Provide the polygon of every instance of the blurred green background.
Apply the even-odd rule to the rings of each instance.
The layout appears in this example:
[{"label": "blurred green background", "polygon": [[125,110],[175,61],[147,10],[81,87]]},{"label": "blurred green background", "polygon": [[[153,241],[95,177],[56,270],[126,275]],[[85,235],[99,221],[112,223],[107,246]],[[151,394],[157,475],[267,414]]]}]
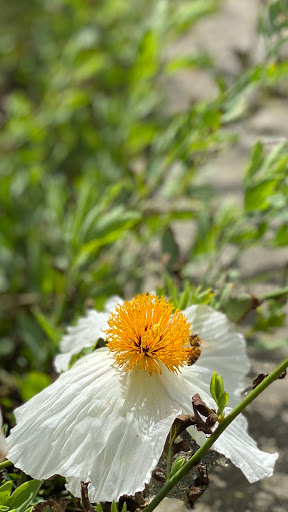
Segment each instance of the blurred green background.
[{"label": "blurred green background", "polygon": [[[129,298],[134,294],[157,286],[182,307],[193,301],[210,302],[224,310],[231,297],[232,283],[247,283],[237,264],[242,253],[253,246],[285,247],[288,241],[287,225],[288,161],[286,141],[274,144],[270,152],[261,142],[251,143],[251,158],[243,179],[243,200],[239,203],[230,198],[223,199],[220,191],[207,181],[200,179],[206,163],[218,154],[237,144],[237,134],[233,133],[233,123],[249,114],[250,106],[243,102],[251,88],[264,97],[279,94],[287,94],[288,60],[281,54],[287,23],[287,2],[273,2],[263,7],[257,31],[266,39],[266,53],[260,62],[251,62],[242,55],[241,72],[228,76],[221,72],[209,54],[201,50],[177,57],[167,50],[202,19],[216,13],[222,3],[216,0],[173,1],[167,0],[33,0],[29,2],[1,0],[0,29],[0,176],[0,247],[0,337],[0,404],[5,412],[22,400],[26,400],[50,382],[53,357],[64,329],[90,306],[101,309],[106,299],[114,293]],[[167,88],[172,76],[186,69],[205,70],[213,80],[218,92],[212,100],[191,101],[185,110],[172,109]],[[256,328],[266,330],[284,323],[283,302],[271,301],[267,310],[258,314]],[[282,268],[273,278],[276,286],[286,286],[286,274]],[[179,249],[178,232],[187,239],[185,253]],[[194,228],[186,234],[188,224]]]}]

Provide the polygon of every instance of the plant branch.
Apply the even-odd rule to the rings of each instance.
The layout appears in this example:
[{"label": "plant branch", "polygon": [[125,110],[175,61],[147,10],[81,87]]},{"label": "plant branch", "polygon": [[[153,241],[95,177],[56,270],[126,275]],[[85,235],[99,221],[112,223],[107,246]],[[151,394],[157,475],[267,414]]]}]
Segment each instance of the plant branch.
[{"label": "plant branch", "polygon": [[172,457],[173,453],[173,444],[175,439],[173,435],[172,437],[172,431],[170,431],[169,440],[168,450],[167,454],[166,473],[166,481],[171,470]]},{"label": "plant branch", "polygon": [[284,287],[286,288],[281,288],[273,291],[262,294],[259,297],[259,299],[264,300],[275,299],[279,299],[288,297],[288,287]]},{"label": "plant branch", "polygon": [[9,460],[6,460],[0,463],[0,471],[4,470],[5,468],[10,466],[14,464]]},{"label": "plant branch", "polygon": [[148,506],[143,509],[143,512],[152,512],[156,507],[170,491],[199,461],[212,446],[217,439],[236,417],[260,394],[275,380],[285,371],[288,366],[288,357],[252,391],[230,412],[218,426],[210,438],[200,447],[186,464],[167,482],[164,485]]}]

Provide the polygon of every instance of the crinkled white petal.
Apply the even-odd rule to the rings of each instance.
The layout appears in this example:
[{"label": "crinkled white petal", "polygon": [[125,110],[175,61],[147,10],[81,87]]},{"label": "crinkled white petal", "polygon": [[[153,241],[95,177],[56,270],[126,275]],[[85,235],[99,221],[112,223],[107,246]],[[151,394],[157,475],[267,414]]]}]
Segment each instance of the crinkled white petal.
[{"label": "crinkled white petal", "polygon": [[124,372],[112,365],[114,360],[106,349],[100,349],[76,362],[72,369],[60,375],[57,381],[15,411],[17,425],[12,431],[8,441],[10,446],[9,457],[16,466],[34,478],[43,479],[50,477],[54,474],[60,474],[66,477],[68,490],[75,496],[80,496],[80,481],[89,482],[89,497],[92,502],[118,500],[119,496],[125,494],[132,495],[143,489],[146,482],[148,482],[162,452],[166,437],[174,420],[181,412],[181,408],[169,395],[158,375],[151,375],[142,371]]},{"label": "crinkled white petal", "polygon": [[243,390],[245,386],[244,378],[249,369],[249,364],[245,348],[245,340],[241,333],[237,332],[234,326],[223,313],[218,312],[209,306],[203,305],[193,305],[182,311],[191,325],[193,332],[198,334],[203,341],[201,348],[202,352],[200,357],[195,365],[191,367],[185,367],[182,373],[188,376],[196,370],[197,376],[201,381],[202,388],[209,394],[211,376],[214,370],[223,377],[224,387],[230,396],[229,404],[234,405],[240,401],[240,394]]},{"label": "crinkled white petal", "polygon": [[8,450],[8,446],[6,440],[6,439],[3,433],[2,428],[3,423],[1,409],[0,411],[0,462],[2,462],[6,457]]},{"label": "crinkled white petal", "polygon": [[[236,466],[240,468],[250,483],[252,483],[267,476],[272,476],[275,463],[278,457],[277,453],[272,454],[259,450],[255,441],[248,435],[247,430],[248,426],[246,418],[242,415],[239,415],[229,426],[217,440],[214,445],[214,449],[221,453],[231,460]],[[226,413],[230,413],[229,408]]]},{"label": "crinkled white petal", "polygon": [[[254,482],[266,476],[271,476],[278,454],[269,454],[258,449],[255,441],[247,434],[247,422],[243,415],[239,415],[220,436],[213,446],[213,449],[221,453],[231,460],[238,467],[239,467],[250,482]],[[184,414],[193,414],[192,399],[193,394],[199,393],[202,399],[206,402],[209,407],[216,407],[213,399],[207,394],[205,389],[201,390],[203,383],[197,374],[197,363],[191,369],[190,375],[185,375],[181,374],[177,376],[167,371],[163,372],[162,379],[172,399],[176,401],[182,406],[182,410]],[[188,429],[192,436],[200,446],[204,443],[207,438],[203,432],[198,432],[195,426]],[[225,415],[230,412],[232,408],[225,408]]]},{"label": "crinkled white petal", "polygon": [[85,317],[81,317],[76,325],[67,328],[67,333],[61,340],[59,348],[61,353],[57,355],[54,361],[54,365],[57,371],[59,372],[68,370],[70,361],[72,356],[80,352],[84,348],[93,346],[97,340],[105,335],[104,332],[108,327],[108,318],[118,304],[123,304],[123,300],[118,296],[115,295],[109,298],[104,305],[104,312],[99,312],[93,309],[88,310]]}]

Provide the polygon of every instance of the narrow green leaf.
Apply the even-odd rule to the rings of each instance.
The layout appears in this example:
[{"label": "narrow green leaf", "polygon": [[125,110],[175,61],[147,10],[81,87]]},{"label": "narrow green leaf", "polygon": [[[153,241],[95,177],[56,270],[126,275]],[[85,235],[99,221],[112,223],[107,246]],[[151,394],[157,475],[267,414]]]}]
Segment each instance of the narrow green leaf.
[{"label": "narrow green leaf", "polygon": [[186,281],[184,290],[181,295],[179,301],[179,309],[182,310],[186,308],[188,306],[189,298],[191,292],[190,287],[188,281]]},{"label": "narrow green leaf", "polygon": [[170,227],[168,227],[164,232],[162,236],[161,246],[163,257],[167,257],[166,265],[166,269],[167,267],[168,271],[173,271],[174,268],[179,259],[179,248],[177,242],[176,242],[174,234]]},{"label": "narrow green leaf", "polygon": [[115,502],[114,503],[114,499],[111,505],[111,512],[118,512],[117,506]]},{"label": "narrow green leaf", "polygon": [[229,397],[228,393],[224,391],[220,396],[218,400],[219,414],[222,414],[228,402],[229,398]]},{"label": "narrow green leaf", "polygon": [[245,209],[247,212],[252,211],[262,211],[268,208],[270,203],[269,200],[269,196],[274,192],[279,180],[274,179],[266,179],[253,186],[248,187],[245,192]]},{"label": "narrow green leaf", "polygon": [[38,323],[45,333],[53,343],[53,344],[57,344],[57,343],[60,338],[60,333],[59,331],[53,323],[42,313],[38,307],[33,307],[32,311]]},{"label": "narrow green leaf", "polygon": [[211,395],[217,404],[216,386],[216,378],[217,374],[216,371],[214,371],[211,378],[210,385],[210,391]]},{"label": "narrow green leaf", "polygon": [[217,401],[217,405],[218,404],[220,397],[224,390],[223,385],[223,381],[221,376],[218,376],[216,373],[215,385],[215,389]]},{"label": "narrow green leaf", "polygon": [[24,512],[31,503],[42,485],[42,481],[36,480],[32,480],[27,482],[26,482],[16,489],[9,499],[7,503],[10,509],[14,509],[18,512]]},{"label": "narrow green leaf", "polygon": [[248,185],[248,184],[250,180],[257,172],[261,167],[264,160],[264,154],[263,147],[262,143],[258,141],[255,145],[252,151],[251,159],[250,164],[246,172],[244,179],[244,183]]},{"label": "narrow green leaf", "polygon": [[165,285],[167,289],[168,294],[174,305],[177,305],[178,303],[178,291],[175,284],[174,284],[173,280],[168,273],[165,273],[164,278]]}]

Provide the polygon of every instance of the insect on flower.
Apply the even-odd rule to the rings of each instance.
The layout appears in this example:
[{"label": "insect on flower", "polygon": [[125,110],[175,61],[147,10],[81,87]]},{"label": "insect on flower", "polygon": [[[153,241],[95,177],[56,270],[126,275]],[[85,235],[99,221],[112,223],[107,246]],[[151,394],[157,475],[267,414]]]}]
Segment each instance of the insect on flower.
[{"label": "insect on flower", "polygon": [[190,348],[188,350],[188,366],[191,366],[196,363],[196,362],[199,358],[201,354],[201,348],[202,341],[198,334],[194,333],[191,333],[189,337]]}]

